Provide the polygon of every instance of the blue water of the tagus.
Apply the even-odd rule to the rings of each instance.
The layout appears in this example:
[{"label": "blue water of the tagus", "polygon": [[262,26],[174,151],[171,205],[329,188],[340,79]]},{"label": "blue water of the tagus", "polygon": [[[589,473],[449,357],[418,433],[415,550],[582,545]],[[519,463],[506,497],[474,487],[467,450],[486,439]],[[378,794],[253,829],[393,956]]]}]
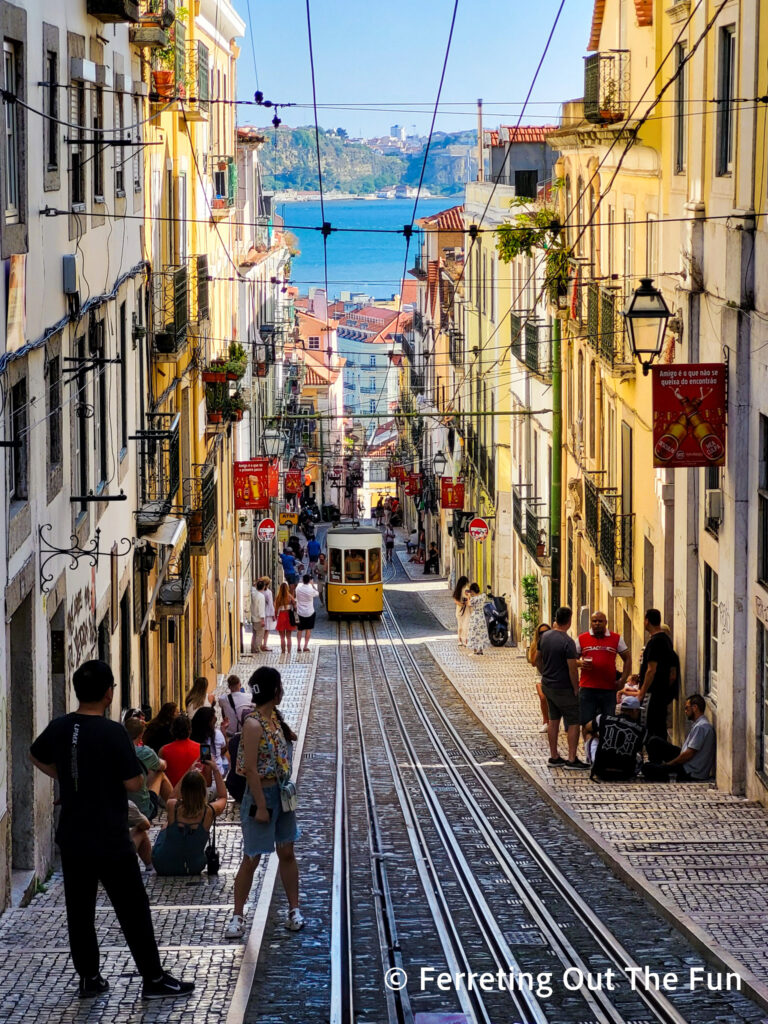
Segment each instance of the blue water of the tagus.
[{"label": "blue water of the tagus", "polygon": [[[412,220],[414,199],[380,200],[355,200],[333,200],[325,202],[325,219],[335,228],[365,229],[352,232],[335,231],[329,236],[327,246],[328,274],[328,292],[332,299],[340,296],[342,291],[360,291],[379,299],[387,299],[399,292],[406,264],[406,243],[403,234],[385,233],[387,229],[398,231]],[[312,288],[324,286],[323,241],[320,230],[323,220],[319,201],[277,203],[276,212],[285,219],[286,229],[296,236],[301,254],[292,264],[292,281],[304,295]],[[427,216],[460,203],[461,197],[435,199],[419,199],[416,218]],[[420,250],[419,240],[414,233],[408,253],[407,268],[412,267]]]}]

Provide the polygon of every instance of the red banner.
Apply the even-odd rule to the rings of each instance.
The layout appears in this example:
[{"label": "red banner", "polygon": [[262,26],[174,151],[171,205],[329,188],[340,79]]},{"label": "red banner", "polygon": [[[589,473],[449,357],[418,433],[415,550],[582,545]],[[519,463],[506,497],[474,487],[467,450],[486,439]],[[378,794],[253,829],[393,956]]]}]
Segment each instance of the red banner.
[{"label": "red banner", "polygon": [[279,493],[280,474],[279,467],[279,460],[275,459],[270,461],[268,473],[268,490],[270,498],[279,498]]},{"label": "red banner", "polygon": [[269,509],[269,459],[265,457],[258,457],[250,460],[235,462],[233,478],[234,482],[235,509]]},{"label": "red banner", "polygon": [[420,495],[422,479],[421,474],[411,473],[408,476],[405,482],[405,492],[407,496],[414,497]]},{"label": "red banner", "polygon": [[726,366],[719,363],[675,364],[652,367],[654,468],[686,468],[725,465],[726,448]]},{"label": "red banner", "polygon": [[441,506],[445,509],[464,509],[465,486],[463,480],[454,481],[452,477],[441,477]]},{"label": "red banner", "polygon": [[301,491],[302,487],[302,472],[299,470],[290,470],[286,472],[284,486],[286,495],[291,494],[295,494]]}]

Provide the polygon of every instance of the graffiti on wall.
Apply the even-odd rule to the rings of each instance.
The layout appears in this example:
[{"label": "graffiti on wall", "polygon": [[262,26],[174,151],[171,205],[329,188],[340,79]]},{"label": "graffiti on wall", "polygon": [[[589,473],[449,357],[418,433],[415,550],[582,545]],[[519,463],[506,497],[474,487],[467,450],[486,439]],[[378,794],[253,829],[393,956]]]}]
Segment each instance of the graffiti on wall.
[{"label": "graffiti on wall", "polygon": [[87,660],[96,656],[98,641],[95,613],[95,591],[93,583],[88,583],[75,594],[69,606],[66,619],[67,653],[67,669],[70,676],[78,666]]}]

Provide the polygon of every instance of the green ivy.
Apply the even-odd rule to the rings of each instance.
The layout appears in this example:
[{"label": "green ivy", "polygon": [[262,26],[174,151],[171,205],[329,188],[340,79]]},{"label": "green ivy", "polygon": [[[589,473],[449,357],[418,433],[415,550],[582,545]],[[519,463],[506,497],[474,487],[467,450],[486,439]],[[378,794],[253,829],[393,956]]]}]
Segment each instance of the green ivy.
[{"label": "green ivy", "polygon": [[522,576],[521,585],[525,607],[520,617],[523,623],[522,632],[525,643],[529,644],[533,638],[539,619],[539,585],[538,578],[533,574]]}]

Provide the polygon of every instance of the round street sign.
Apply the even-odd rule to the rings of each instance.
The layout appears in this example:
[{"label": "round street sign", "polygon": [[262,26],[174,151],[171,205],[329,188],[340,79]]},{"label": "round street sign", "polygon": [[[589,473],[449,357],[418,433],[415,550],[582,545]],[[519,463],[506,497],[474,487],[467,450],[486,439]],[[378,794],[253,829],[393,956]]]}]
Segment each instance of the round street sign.
[{"label": "round street sign", "polygon": [[489,526],[486,520],[476,516],[469,524],[468,531],[473,540],[480,542],[485,540],[487,538],[489,531]]},{"label": "round street sign", "polygon": [[276,526],[274,520],[270,518],[265,518],[259,522],[257,529],[257,536],[259,540],[264,542],[271,541],[274,539],[276,531]]}]

